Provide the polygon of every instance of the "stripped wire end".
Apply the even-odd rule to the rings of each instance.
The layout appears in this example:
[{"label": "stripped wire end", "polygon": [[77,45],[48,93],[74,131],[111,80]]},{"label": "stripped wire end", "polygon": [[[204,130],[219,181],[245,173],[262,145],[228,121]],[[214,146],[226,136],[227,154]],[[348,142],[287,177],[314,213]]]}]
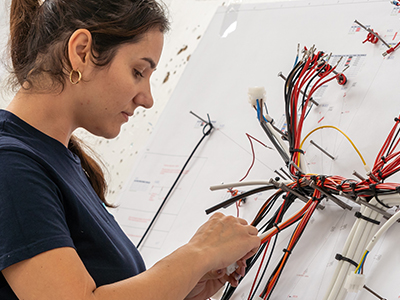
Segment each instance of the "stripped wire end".
[{"label": "stripped wire end", "polygon": [[390,2],[390,3],[396,6],[400,6],[400,2],[398,1],[393,0],[391,1]]},{"label": "stripped wire end", "polygon": [[387,50],[386,51],[382,53],[383,57],[385,57],[390,54],[396,50],[397,44],[396,47],[392,47]]}]

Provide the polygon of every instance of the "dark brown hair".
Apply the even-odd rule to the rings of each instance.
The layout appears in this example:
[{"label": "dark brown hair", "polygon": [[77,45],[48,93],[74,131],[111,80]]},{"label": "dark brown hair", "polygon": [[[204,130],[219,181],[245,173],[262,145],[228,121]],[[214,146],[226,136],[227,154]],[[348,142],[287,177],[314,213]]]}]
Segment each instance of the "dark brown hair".
[{"label": "dark brown hair", "polygon": [[[92,35],[92,60],[99,67],[107,66],[113,59],[119,46],[128,43],[137,43],[149,29],[157,28],[164,33],[170,28],[165,7],[155,0],[44,0],[12,0],[10,15],[10,50],[14,76],[12,83],[14,87],[20,86],[25,89],[44,89],[40,84],[42,76],[51,79],[51,85],[45,89],[58,89],[62,91],[69,73],[72,68],[68,56],[68,41],[73,32],[79,29],[88,29]],[[84,169],[93,187],[102,201],[108,205],[105,199],[106,184],[102,170],[98,163],[82,149],[81,144],[75,137],[71,137],[68,148],[80,157]]]}]

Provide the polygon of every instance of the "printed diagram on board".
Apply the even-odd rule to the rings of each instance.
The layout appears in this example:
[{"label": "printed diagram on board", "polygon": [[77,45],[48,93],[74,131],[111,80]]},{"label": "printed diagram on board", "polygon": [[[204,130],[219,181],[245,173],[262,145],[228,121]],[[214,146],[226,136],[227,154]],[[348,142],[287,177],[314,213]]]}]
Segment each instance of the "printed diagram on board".
[{"label": "printed diagram on board", "polygon": [[[139,163],[146,166],[146,168],[137,168],[142,171],[136,174],[124,196],[124,198],[115,213],[124,229],[126,233],[134,243],[137,243],[145,231],[180,171],[187,158],[183,156],[177,156],[153,153],[146,153]],[[187,167],[182,176],[179,184],[172,193],[173,197],[168,198],[168,205],[165,206],[155,224],[146,242],[146,247],[161,248],[165,239],[172,227],[176,218],[179,214],[181,208],[191,191],[192,186],[206,160],[205,158],[197,158],[195,157],[190,165]],[[125,201],[129,199],[140,199],[140,201]]]}]

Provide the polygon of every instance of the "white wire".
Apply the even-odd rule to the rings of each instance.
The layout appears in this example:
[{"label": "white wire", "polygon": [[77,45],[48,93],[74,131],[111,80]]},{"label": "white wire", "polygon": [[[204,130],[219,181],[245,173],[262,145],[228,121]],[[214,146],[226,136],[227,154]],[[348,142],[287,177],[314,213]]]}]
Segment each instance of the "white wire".
[{"label": "white wire", "polygon": [[[341,254],[345,257],[349,258],[355,261],[359,261],[366,248],[368,250],[373,239],[371,250],[375,242],[380,238],[380,237],[400,216],[400,212],[398,212],[389,219],[378,232],[378,227],[367,221],[362,219],[357,219],[352,228],[347,239]],[[341,261],[338,264],[324,298],[326,300],[340,300],[345,298],[347,292],[343,287],[346,275],[351,272],[352,265]],[[389,195],[383,195],[379,196],[380,201],[381,201],[387,205],[400,205],[400,194],[391,194]],[[364,215],[378,221],[382,219],[382,215],[375,211],[361,204],[360,212]],[[369,203],[381,209],[386,210],[386,208],[381,205],[373,198]],[[367,246],[366,243],[370,241],[371,241]]]},{"label": "white wire", "polygon": [[400,218],[400,211],[398,211],[387,221],[384,224],[373,237],[369,243],[366,248],[367,251],[371,251],[375,245],[378,240],[382,235],[384,233]]},{"label": "white wire", "polygon": [[[372,230],[377,230],[377,226],[373,227],[373,224],[363,219],[358,219],[353,226],[341,254],[345,257],[357,261],[359,261],[366,243],[367,242]],[[333,277],[324,299],[327,300],[339,300],[344,298],[347,292],[343,287],[346,278],[354,266],[346,262],[340,261],[336,269]],[[361,205],[360,210],[363,215],[373,219],[378,219],[382,218],[382,215],[363,205]],[[369,202],[373,205],[380,206],[374,198]]]},{"label": "white wire", "polygon": [[[270,181],[260,180],[258,181],[249,181],[237,182],[222,184],[218,185],[210,186],[210,190],[213,191],[222,189],[226,189],[231,188],[244,186],[259,185],[270,185],[271,183]],[[293,181],[279,181],[285,184],[288,184],[292,182]]]}]

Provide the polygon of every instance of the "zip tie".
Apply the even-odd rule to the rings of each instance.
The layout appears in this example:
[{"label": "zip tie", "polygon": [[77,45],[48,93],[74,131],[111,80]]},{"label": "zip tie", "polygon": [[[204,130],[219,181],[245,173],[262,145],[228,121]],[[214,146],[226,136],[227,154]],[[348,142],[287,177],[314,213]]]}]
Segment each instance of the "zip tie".
[{"label": "zip tie", "polygon": [[288,253],[290,256],[291,254],[293,252],[287,249],[283,249],[283,252]]},{"label": "zip tie", "polygon": [[277,224],[278,223],[274,223],[273,225],[278,231],[279,234],[281,231],[281,230]]},{"label": "zip tie", "polygon": [[358,211],[358,212],[355,213],[355,217],[358,218],[360,218],[367,221],[377,225],[380,225],[380,222],[376,220],[370,218],[363,215],[362,214],[362,213]]},{"label": "zip tie", "polygon": [[370,185],[369,186],[369,187],[374,194],[374,198],[376,199],[378,203],[387,208],[391,208],[392,207],[382,202],[378,197],[378,195],[376,189],[376,184],[372,184]]},{"label": "zip tie", "polygon": [[298,152],[302,154],[304,154],[304,151],[301,149],[290,149],[290,151],[291,153]]},{"label": "zip tie", "polygon": [[335,257],[336,260],[341,261],[342,261],[342,260],[351,264],[356,267],[358,267],[358,263],[357,263],[353,260],[349,258],[345,257],[342,255],[338,253],[337,253]]}]

